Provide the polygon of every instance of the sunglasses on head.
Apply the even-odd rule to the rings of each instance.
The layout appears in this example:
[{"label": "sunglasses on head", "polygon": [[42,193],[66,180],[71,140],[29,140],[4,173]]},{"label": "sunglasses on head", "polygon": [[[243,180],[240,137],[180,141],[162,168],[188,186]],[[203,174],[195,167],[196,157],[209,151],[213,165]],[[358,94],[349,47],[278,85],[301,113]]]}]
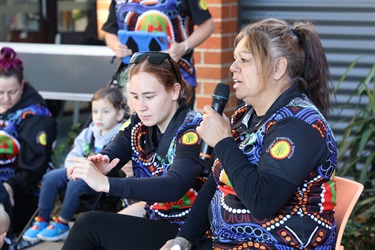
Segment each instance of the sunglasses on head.
[{"label": "sunglasses on head", "polygon": [[152,51],[153,52],[137,52],[133,54],[129,62],[129,64],[137,64],[148,58],[148,61],[150,64],[159,65],[166,59],[168,59],[169,63],[170,63],[176,77],[176,81],[178,78],[178,77],[176,69],[171,57],[170,56],[168,53]]}]

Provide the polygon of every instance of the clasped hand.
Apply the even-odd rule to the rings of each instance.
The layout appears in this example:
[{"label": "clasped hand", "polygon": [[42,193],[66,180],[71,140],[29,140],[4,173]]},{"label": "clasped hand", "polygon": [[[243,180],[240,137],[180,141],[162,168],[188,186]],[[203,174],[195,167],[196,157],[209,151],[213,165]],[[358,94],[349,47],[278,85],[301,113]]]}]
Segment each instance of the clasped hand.
[{"label": "clasped hand", "polygon": [[204,108],[204,112],[201,123],[196,129],[197,132],[202,139],[206,143],[213,148],[215,147],[217,143],[223,139],[231,136],[231,130],[230,123],[228,118],[225,114],[221,115],[217,112],[210,106],[206,105]]},{"label": "clasped hand", "polygon": [[66,160],[74,163],[67,168],[67,177],[74,180],[81,179],[87,183],[91,188],[98,192],[109,192],[109,181],[106,175],[114,167],[118,164],[119,160],[120,159],[116,158],[111,161],[109,160],[108,156],[99,154],[97,155],[91,156],[86,159],[81,157],[71,157]]},{"label": "clasped hand", "polygon": [[166,242],[160,249],[161,250],[173,250],[178,249],[185,250],[189,250],[192,248],[192,244],[188,241],[185,239],[181,237],[177,237],[174,239],[172,239]]},{"label": "clasped hand", "polygon": [[178,62],[180,59],[185,53],[185,46],[183,42],[179,43],[169,38],[168,37],[168,41],[170,45],[168,49],[163,52],[170,54],[171,58],[176,62]]}]

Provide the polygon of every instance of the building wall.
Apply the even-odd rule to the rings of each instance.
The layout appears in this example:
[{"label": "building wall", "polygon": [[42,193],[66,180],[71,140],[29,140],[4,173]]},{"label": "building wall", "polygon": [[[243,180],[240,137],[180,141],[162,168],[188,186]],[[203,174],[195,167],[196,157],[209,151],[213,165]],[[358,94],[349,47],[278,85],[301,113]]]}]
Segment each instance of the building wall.
[{"label": "building wall", "polygon": [[214,32],[205,42],[195,49],[194,58],[195,58],[198,82],[198,85],[196,91],[197,95],[196,106],[196,110],[201,111],[204,105],[211,105],[213,92],[217,83],[222,82],[231,86],[231,92],[230,99],[227,104],[225,111],[228,115],[232,114],[237,106],[237,101],[232,86],[232,74],[229,69],[231,64],[233,61],[233,42],[238,30],[238,0],[205,0],[214,19],[215,28]]}]

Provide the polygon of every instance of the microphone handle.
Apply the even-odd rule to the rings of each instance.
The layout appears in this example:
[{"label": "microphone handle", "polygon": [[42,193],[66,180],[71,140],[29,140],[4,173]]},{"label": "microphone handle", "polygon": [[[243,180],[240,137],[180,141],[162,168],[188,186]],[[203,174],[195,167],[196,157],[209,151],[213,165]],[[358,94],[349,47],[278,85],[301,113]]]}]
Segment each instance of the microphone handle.
[{"label": "microphone handle", "polygon": [[[201,151],[199,155],[199,158],[202,160],[206,160],[211,158],[211,154],[213,150],[214,149],[207,144],[208,143],[203,142],[201,146]],[[227,101],[225,100],[220,99],[216,99],[212,104],[212,108],[216,111],[221,115],[222,115],[225,105]]]},{"label": "microphone handle", "polygon": [[211,158],[211,156],[213,148],[208,145],[207,143],[203,142],[201,146],[201,153],[200,151],[199,158],[202,160],[206,160]]},{"label": "microphone handle", "polygon": [[217,100],[212,103],[212,107],[215,111],[221,115],[222,115],[223,112],[227,101],[225,100],[220,100],[222,99],[218,100]]}]

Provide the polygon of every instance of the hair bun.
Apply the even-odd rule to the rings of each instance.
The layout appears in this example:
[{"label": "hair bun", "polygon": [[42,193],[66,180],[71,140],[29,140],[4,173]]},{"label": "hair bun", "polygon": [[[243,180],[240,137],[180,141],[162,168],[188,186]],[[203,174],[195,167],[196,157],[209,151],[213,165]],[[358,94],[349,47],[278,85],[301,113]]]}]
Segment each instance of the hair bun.
[{"label": "hair bun", "polygon": [[16,57],[17,54],[12,48],[8,47],[3,47],[0,51],[0,68],[2,68],[7,71],[8,70],[13,68],[14,69],[19,69],[23,70],[23,64],[21,60]]}]

